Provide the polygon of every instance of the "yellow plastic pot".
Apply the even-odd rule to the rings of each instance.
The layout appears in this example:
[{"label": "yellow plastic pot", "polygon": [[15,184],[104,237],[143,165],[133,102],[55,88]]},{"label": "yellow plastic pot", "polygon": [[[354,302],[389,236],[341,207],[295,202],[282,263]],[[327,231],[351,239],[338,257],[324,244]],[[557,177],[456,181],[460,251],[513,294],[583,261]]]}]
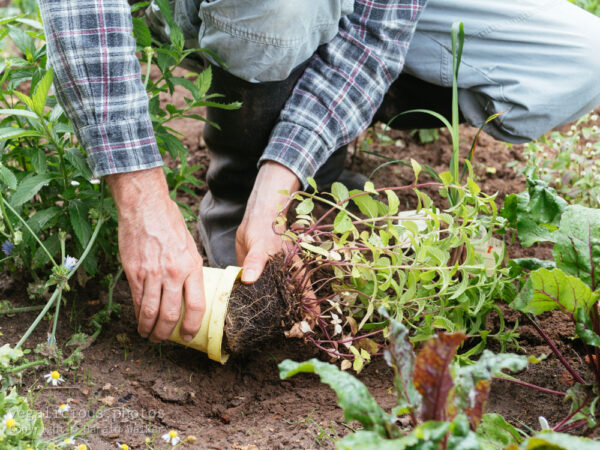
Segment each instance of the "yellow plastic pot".
[{"label": "yellow plastic pot", "polygon": [[169,340],[190,347],[208,354],[209,358],[224,364],[229,356],[222,348],[222,341],[226,314],[231,290],[241,274],[241,267],[230,266],[224,269],[203,267],[205,302],[205,311],[199,331],[190,342],[185,342],[180,335],[180,328],[184,312],[182,306],[182,314]]}]

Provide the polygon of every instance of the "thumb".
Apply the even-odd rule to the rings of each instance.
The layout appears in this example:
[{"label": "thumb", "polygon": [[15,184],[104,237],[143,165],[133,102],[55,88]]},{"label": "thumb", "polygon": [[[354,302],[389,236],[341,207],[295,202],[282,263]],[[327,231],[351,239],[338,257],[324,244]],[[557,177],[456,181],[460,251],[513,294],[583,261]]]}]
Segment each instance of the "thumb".
[{"label": "thumb", "polygon": [[263,247],[253,246],[246,256],[243,263],[243,269],[241,279],[242,283],[249,284],[256,282],[261,275],[269,258],[268,254]]}]

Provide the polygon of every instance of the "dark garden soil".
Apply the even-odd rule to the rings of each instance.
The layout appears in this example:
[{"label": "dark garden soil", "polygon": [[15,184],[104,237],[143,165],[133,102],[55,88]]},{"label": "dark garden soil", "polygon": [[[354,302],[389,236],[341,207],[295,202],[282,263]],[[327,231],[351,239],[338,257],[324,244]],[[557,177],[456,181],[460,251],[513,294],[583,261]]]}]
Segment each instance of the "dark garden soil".
[{"label": "dark garden soil", "polygon": [[[55,413],[59,403],[69,401],[75,428],[83,426],[93,415],[98,415],[81,437],[94,449],[114,449],[115,442],[126,443],[133,448],[144,448],[146,438],[155,439],[156,449],[165,447],[159,436],[171,429],[177,430],[184,440],[189,439],[188,448],[256,449],[333,447],[333,441],[357,424],[345,424],[342,410],[337,407],[335,393],[313,376],[297,376],[288,381],[279,380],[277,364],[284,359],[302,360],[317,356],[324,358],[316,349],[297,340],[278,339],[243,357],[234,357],[225,365],[211,361],[203,354],[173,343],[155,345],[139,337],[127,283],[120,281],[115,292],[115,301],[123,307],[121,315],[107,325],[98,338],[84,353],[84,359],[77,371],[61,369],[67,382],[56,388],[46,388],[42,376],[47,370],[25,378],[20,392],[31,391],[37,409],[44,412],[47,437],[65,432],[66,420]],[[494,382],[488,411],[500,413],[517,426],[525,424],[539,430],[538,416],[545,416],[551,424],[566,416],[568,407],[561,397],[532,391],[508,382]],[[520,146],[510,147],[485,135],[480,138],[474,169],[485,192],[498,192],[500,204],[508,193],[521,192],[525,182],[508,164],[520,158]],[[392,141],[384,145],[371,143],[368,150],[394,158],[413,159],[442,171],[447,167],[451,150],[448,135],[442,132],[438,141],[424,145],[404,132],[391,132]],[[61,309],[59,346],[75,332],[88,331],[88,319],[108,300],[102,288],[89,282],[88,287],[68,293],[67,307]],[[390,393],[392,374],[381,359],[365,367],[359,377],[386,410],[394,407],[394,398]],[[571,380],[551,355],[543,362],[528,369],[518,377],[552,389],[564,390]],[[549,349],[521,315],[506,310],[505,318],[508,330],[519,320],[520,351],[529,355],[550,354]],[[195,121],[181,121],[174,126],[183,133],[183,141],[191,151],[190,163],[207,165],[208,156],[201,134],[202,124]],[[575,366],[583,365],[568,337],[572,335],[569,324],[549,313],[543,320],[543,326]],[[35,317],[35,313],[0,317],[0,343],[15,343]],[[378,171],[373,178],[378,187],[407,184],[412,181],[412,170],[398,165],[389,165]],[[0,300],[8,299],[16,306],[31,304],[25,295],[26,284],[4,275],[0,279]],[[383,162],[380,157],[353,150],[348,159],[348,167],[368,174]],[[43,322],[25,345],[32,348],[45,340],[49,322]],[[548,257],[550,252],[548,248],[535,248],[525,251],[513,248],[510,256],[522,255]],[[463,127],[463,148],[474,135],[474,129]],[[415,200],[409,196],[402,199],[409,208]],[[176,94],[173,102],[182,102],[181,95]],[[497,322],[491,317],[488,325],[495,327]],[[197,192],[201,197],[206,188],[200,187]],[[205,168],[197,173],[203,179]]]}]

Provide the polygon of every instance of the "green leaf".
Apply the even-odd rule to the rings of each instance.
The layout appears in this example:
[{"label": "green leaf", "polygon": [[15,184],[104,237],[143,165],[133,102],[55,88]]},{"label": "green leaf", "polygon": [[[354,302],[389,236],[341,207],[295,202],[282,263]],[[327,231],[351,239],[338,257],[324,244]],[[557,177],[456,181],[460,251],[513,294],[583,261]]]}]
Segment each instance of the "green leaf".
[{"label": "green leaf", "polygon": [[550,270],[543,268],[533,271],[515,300],[511,303],[511,307],[523,312],[537,315],[547,311],[558,309],[574,315],[576,308],[583,307],[587,310],[598,300],[598,294],[593,293],[581,280],[573,276],[565,274],[561,269],[554,269]]},{"label": "green leaf", "polygon": [[152,42],[152,37],[149,29],[144,20],[144,19],[137,17],[132,17],[133,27],[133,33],[137,42],[139,46],[146,47],[151,46]]},{"label": "green leaf", "polygon": [[309,197],[310,198],[306,198],[301,202],[300,202],[296,208],[296,213],[299,215],[307,215],[311,213],[314,207],[313,200]]},{"label": "green leaf", "polygon": [[32,153],[31,162],[36,173],[41,174],[46,172],[47,164],[46,156],[43,148],[33,148]]},{"label": "green leaf", "polygon": [[552,269],[557,267],[554,261],[546,260],[541,260],[537,258],[516,258],[509,261],[509,266],[515,266],[524,269],[532,271],[541,268]]},{"label": "green leaf", "polygon": [[36,175],[31,175],[22,180],[15,191],[10,198],[10,204],[15,208],[30,200],[43,186],[48,184],[54,177],[54,175],[46,174],[38,174]]},{"label": "green leaf", "polygon": [[387,194],[388,206],[388,214],[393,216],[397,214],[399,210],[399,206],[400,202],[398,197],[396,193],[394,191],[390,190],[385,190],[386,196]]},{"label": "green leaf", "polygon": [[86,160],[81,151],[76,148],[68,148],[64,154],[65,160],[69,162],[82,176],[88,180],[92,179],[92,173]]},{"label": "green leaf", "polygon": [[338,203],[348,198],[349,194],[348,190],[342,183],[338,182],[334,182],[331,187],[331,192],[334,198]]},{"label": "green leaf", "polygon": [[552,234],[559,224],[561,216],[567,206],[567,202],[558,195],[555,190],[547,186],[543,181],[527,178],[528,190],[519,194],[511,194],[506,198],[504,207],[501,211],[502,216],[506,218],[512,226],[516,228],[519,239],[524,247],[528,247],[537,242],[543,242],[547,241],[555,242],[556,237]]},{"label": "green leaf", "polygon": [[483,444],[483,448],[491,450],[494,449],[500,450],[504,449],[510,445],[519,445],[523,440],[519,432],[514,426],[510,424],[499,414],[484,414],[476,431],[480,444]]},{"label": "green leaf", "polygon": [[339,406],[344,410],[344,416],[347,421],[357,420],[368,431],[373,431],[381,436],[385,436],[387,427],[394,420],[384,412],[371,395],[365,385],[350,374],[339,370],[336,366],[313,359],[300,363],[289,360],[285,360],[279,364],[280,378],[285,379],[299,373],[315,373],[320,376],[322,382],[328,385],[336,392]]},{"label": "green leaf", "polygon": [[23,29],[12,25],[8,25],[9,35],[15,44],[24,55],[28,54],[33,55],[36,51],[34,39]]},{"label": "green leaf", "polygon": [[70,201],[69,208],[69,213],[70,221],[76,236],[82,247],[85,248],[91,236],[92,232],[91,226],[88,220],[88,208],[79,200]]},{"label": "green leaf", "polygon": [[18,128],[12,127],[2,127],[0,130],[0,141],[9,139],[13,139],[21,137],[34,136],[38,137],[41,135],[37,131]]},{"label": "green leaf", "polygon": [[412,436],[389,440],[382,437],[378,434],[371,431],[360,430],[356,432],[348,435],[336,443],[336,449],[339,450],[396,450],[402,450],[406,448],[410,448],[419,441],[416,437]]},{"label": "green leaf", "polygon": [[28,110],[22,109],[0,109],[0,115],[15,116],[25,117],[27,118],[34,119],[38,119],[38,117],[35,113]]},{"label": "green leaf", "polygon": [[520,449],[525,450],[532,450],[536,449],[545,450],[571,450],[575,449],[580,450],[598,450],[599,446],[597,441],[591,440],[586,438],[575,436],[569,434],[547,431],[545,432],[541,432],[525,441],[521,444]]},{"label": "green leaf", "polygon": [[17,180],[15,176],[10,169],[2,165],[0,165],[0,181],[2,181],[8,188],[13,190],[16,189],[17,185]]},{"label": "green leaf", "polygon": [[413,169],[415,179],[415,183],[417,182],[419,174],[420,174],[422,170],[422,166],[415,160],[411,158],[411,165]]},{"label": "green leaf", "polygon": [[354,202],[361,212],[361,213],[370,218],[378,217],[378,205],[376,201],[369,195],[365,193],[365,194],[353,198],[352,201]]},{"label": "green leaf", "polygon": [[212,83],[212,70],[211,66],[209,66],[199,74],[195,82],[197,88],[198,98],[195,98],[195,100],[198,100],[205,96],[209,89]]},{"label": "green leaf", "polygon": [[33,105],[33,109],[39,116],[43,116],[45,106],[49,91],[52,85],[53,79],[53,72],[51,68],[46,71],[46,72],[41,80],[37,84],[33,93],[32,97]]},{"label": "green leaf", "polygon": [[585,308],[578,308],[575,313],[576,324],[575,327],[576,331],[576,335],[585,343],[596,347],[600,347],[600,336],[592,330],[593,329],[590,318],[589,313]]},{"label": "green leaf", "polygon": [[336,216],[334,220],[334,232],[342,234],[353,230],[354,228],[352,221],[346,212],[347,211],[341,210]]},{"label": "green leaf", "polygon": [[566,272],[579,278],[595,291],[600,285],[600,210],[577,205],[567,207],[561,219],[556,244],[553,251],[557,266]]}]

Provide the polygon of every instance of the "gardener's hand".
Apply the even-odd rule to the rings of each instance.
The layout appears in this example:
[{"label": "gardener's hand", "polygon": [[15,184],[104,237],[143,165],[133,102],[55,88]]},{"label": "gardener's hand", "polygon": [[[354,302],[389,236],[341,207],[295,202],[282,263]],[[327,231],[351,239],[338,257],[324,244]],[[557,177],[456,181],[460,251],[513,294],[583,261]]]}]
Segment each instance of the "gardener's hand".
[{"label": "gardener's hand", "polygon": [[202,268],[202,259],[178,207],[169,196],[168,187],[161,167],[147,170],[111,175],[106,177],[118,210],[119,220],[119,247],[122,264],[130,286],[140,335],[156,342],[169,338],[180,316],[183,293],[185,299],[185,312],[180,335],[187,342],[198,332],[205,309]]},{"label": "gardener's hand", "polygon": [[282,230],[273,228],[273,222],[281,211],[282,206],[286,204],[288,197],[279,192],[284,190],[290,193],[297,191],[300,186],[300,182],[294,173],[282,165],[268,160],[261,166],[246,208],[244,217],[236,235],[236,253],[238,265],[243,266],[242,283],[254,283],[262,273],[269,257],[284,250],[284,242],[281,237]]}]

